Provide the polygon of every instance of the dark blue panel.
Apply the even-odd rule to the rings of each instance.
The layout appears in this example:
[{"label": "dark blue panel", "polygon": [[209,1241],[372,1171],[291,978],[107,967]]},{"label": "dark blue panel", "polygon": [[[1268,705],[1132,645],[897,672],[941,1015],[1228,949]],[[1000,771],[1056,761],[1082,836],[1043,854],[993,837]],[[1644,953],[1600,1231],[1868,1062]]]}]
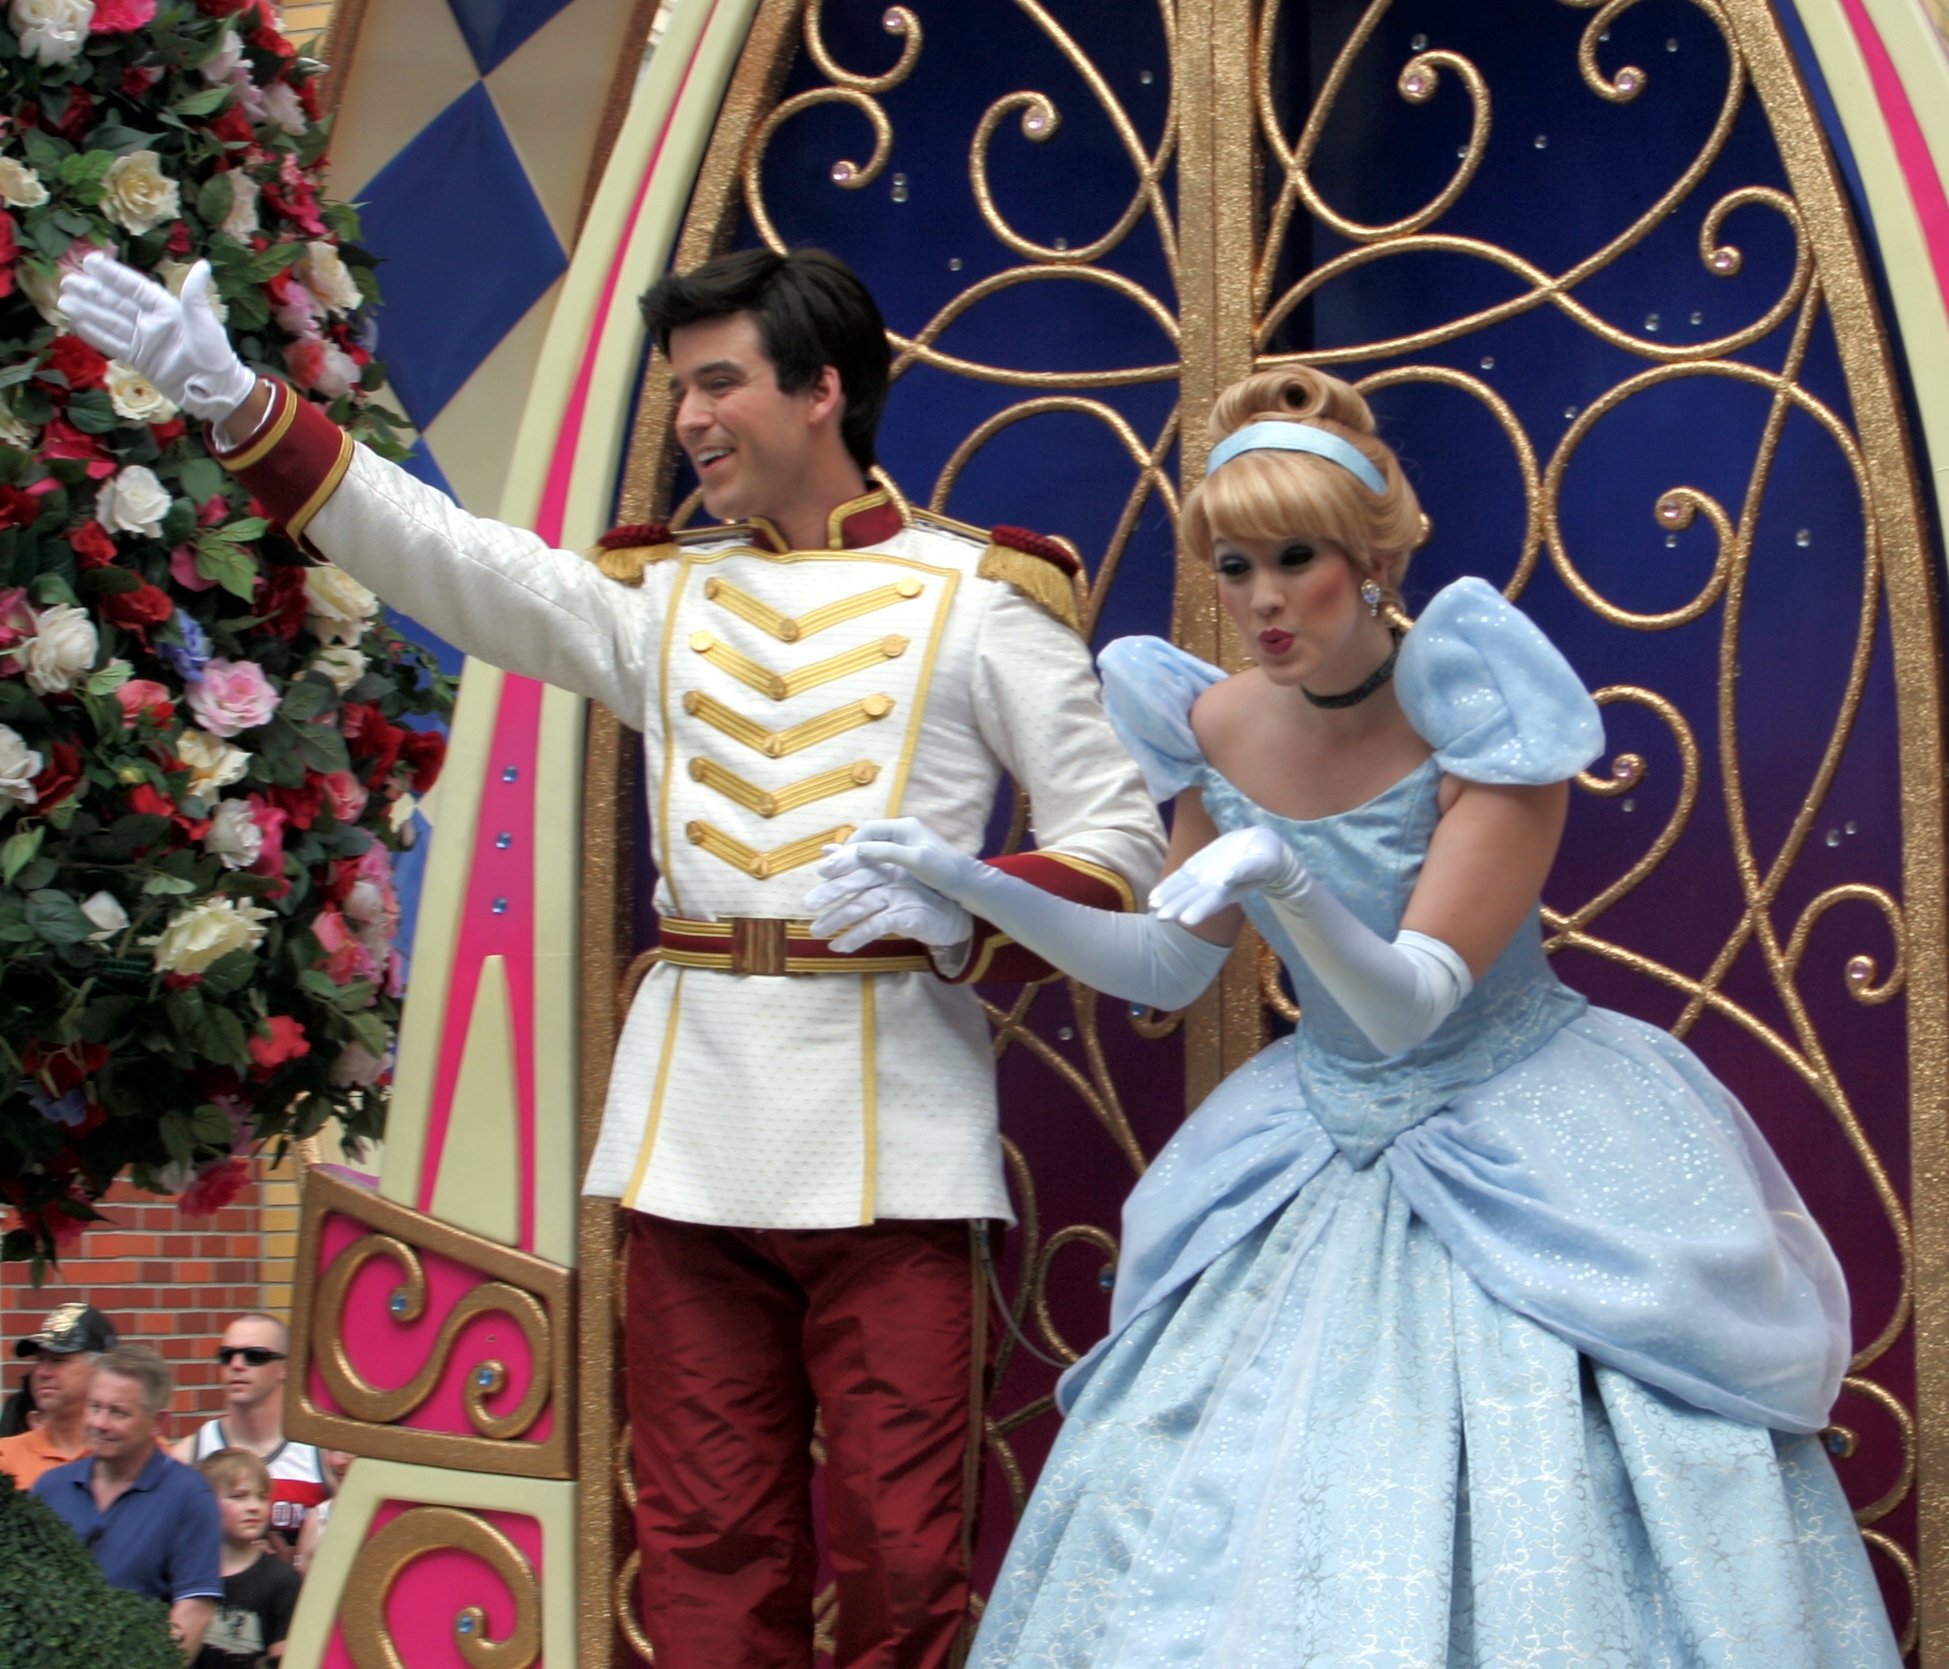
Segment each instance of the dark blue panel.
[{"label": "dark blue panel", "polygon": [[476,368],[567,266],[566,258],[482,83],[475,85],[424,128],[376,177],[363,195],[364,243],[386,262],[380,273],[385,299],[379,317],[389,378],[408,416],[424,430]]},{"label": "dark blue panel", "polygon": [[509,56],[551,19],[564,10],[571,0],[449,0],[449,5],[481,74],[486,75]]}]

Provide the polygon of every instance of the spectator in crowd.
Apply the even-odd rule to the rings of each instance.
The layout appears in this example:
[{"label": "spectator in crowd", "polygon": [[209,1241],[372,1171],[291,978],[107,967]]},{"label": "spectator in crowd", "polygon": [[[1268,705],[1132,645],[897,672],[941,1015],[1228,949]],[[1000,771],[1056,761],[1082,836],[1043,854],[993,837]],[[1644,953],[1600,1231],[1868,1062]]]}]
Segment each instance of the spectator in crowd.
[{"label": "spectator in crowd", "polygon": [[193,1669],[262,1669],[265,1662],[280,1658],[302,1582],[296,1571],[264,1553],[259,1544],[269,1525],[273,1481],[263,1459],[249,1450],[233,1447],[219,1450],[199,1462],[197,1468],[215,1496],[222,1527],[221,1569],[224,1597],[205,1635]]},{"label": "spectator in crowd", "polygon": [[193,1465],[224,1448],[242,1448],[264,1459],[272,1480],[268,1545],[282,1560],[291,1561],[305,1518],[329,1495],[316,1446],[286,1440],[283,1430],[283,1396],[287,1372],[288,1332],[281,1320],[265,1314],[246,1314],[230,1322],[215,1353],[224,1371],[225,1415],[207,1422],[171,1449],[177,1460]]},{"label": "spectator in crowd", "polygon": [[155,1423],[172,1396],[171,1372],[162,1358],[144,1345],[118,1345],[97,1359],[88,1392],[86,1423],[89,1453],[42,1475],[33,1490],[82,1539],[110,1584],[169,1603],[171,1632],[189,1659],[194,1656],[223,1592],[218,1556],[222,1539],[217,1505],[205,1481],[162,1451],[155,1438]]},{"label": "spectator in crowd", "polygon": [[89,1447],[85,1429],[90,1381],[99,1356],[117,1345],[117,1334],[102,1311],[82,1303],[67,1303],[48,1313],[39,1331],[20,1340],[15,1347],[16,1357],[31,1357],[30,1395],[41,1420],[17,1435],[0,1439],[0,1471],[11,1473],[21,1489],[31,1488],[44,1473],[83,1456]]},{"label": "spectator in crowd", "polygon": [[337,1496],[342,1489],[346,1474],[355,1456],[347,1451],[324,1449],[321,1454],[329,1495],[306,1519],[297,1543],[294,1567],[301,1574],[308,1571],[324,1534]]}]

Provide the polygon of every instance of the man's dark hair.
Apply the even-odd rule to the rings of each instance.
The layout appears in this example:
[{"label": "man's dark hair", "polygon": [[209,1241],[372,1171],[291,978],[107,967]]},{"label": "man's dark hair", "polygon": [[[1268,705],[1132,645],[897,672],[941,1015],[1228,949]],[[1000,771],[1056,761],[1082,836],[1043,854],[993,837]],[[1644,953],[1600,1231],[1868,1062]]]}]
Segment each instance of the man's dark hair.
[{"label": "man's dark hair", "polygon": [[837,370],[845,399],[840,433],[862,472],[874,466],[876,430],[884,408],[888,377],[888,348],[882,317],[869,291],[847,264],[828,252],[807,247],[782,256],[766,249],[743,250],[716,257],[683,274],[666,274],[642,296],[640,305],[655,344],[667,354],[673,330],[748,310],[756,318],[763,350],[774,366],[778,387],[787,394],[806,390],[828,363]]}]

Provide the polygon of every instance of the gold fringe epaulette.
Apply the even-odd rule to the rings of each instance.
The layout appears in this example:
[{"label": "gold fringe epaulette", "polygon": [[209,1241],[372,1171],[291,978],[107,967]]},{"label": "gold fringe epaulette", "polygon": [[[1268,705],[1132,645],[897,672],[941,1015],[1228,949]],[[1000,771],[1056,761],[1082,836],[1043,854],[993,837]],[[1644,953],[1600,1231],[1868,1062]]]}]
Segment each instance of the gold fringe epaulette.
[{"label": "gold fringe epaulette", "polygon": [[646,566],[679,555],[680,545],[666,524],[625,524],[605,533],[588,555],[606,576],[628,586],[641,586]]},{"label": "gold fringe epaulette", "polygon": [[978,577],[1008,583],[1072,628],[1081,632],[1081,617],[1076,578],[1083,564],[1066,542],[1014,527],[996,526],[977,568]]}]

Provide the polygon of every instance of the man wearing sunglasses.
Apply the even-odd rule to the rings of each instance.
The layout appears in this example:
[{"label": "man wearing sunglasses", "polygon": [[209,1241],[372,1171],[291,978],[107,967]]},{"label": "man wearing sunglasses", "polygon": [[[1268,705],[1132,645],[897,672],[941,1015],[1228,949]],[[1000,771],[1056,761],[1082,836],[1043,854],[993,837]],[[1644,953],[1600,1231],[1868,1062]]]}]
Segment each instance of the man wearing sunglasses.
[{"label": "man wearing sunglasses", "polygon": [[315,1446],[286,1440],[283,1431],[283,1394],[287,1371],[288,1335],[284,1324],[267,1314],[246,1314],[230,1322],[215,1353],[222,1369],[227,1409],[222,1417],[208,1421],[172,1448],[173,1457],[191,1466],[226,1447],[242,1448],[264,1459],[273,1485],[266,1545],[279,1557],[289,1562],[305,1519],[329,1494],[320,1454]]}]

